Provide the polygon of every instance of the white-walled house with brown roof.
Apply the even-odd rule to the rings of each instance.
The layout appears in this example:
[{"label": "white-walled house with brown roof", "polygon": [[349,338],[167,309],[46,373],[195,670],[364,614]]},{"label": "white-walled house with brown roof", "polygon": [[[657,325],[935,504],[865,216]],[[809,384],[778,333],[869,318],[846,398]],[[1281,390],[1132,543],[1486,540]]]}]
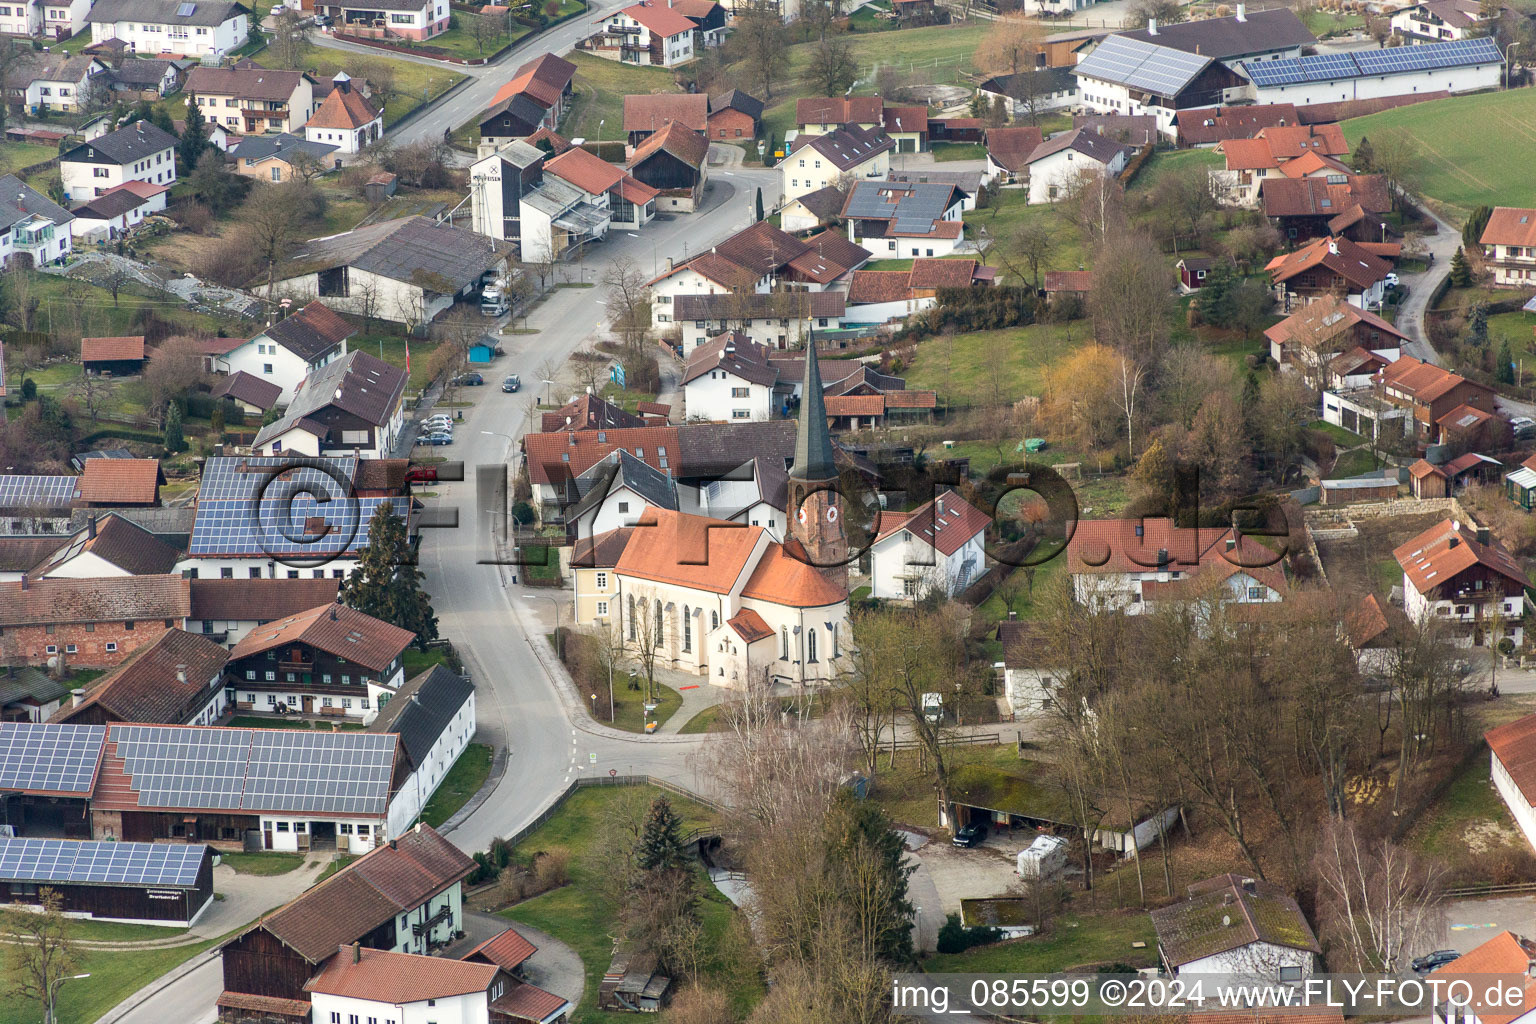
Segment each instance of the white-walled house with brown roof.
[{"label": "white-walled house with brown roof", "polygon": [[183,88],[189,103],[195,103],[207,120],[242,134],[298,132],[314,111],[314,81],[304,72],[265,68],[249,60],[243,60],[229,67],[195,67],[189,73]]},{"label": "white-walled house with brown roof", "polygon": [[1528,843],[1536,849],[1536,715],[1528,715],[1485,732],[1485,738],[1491,750],[1491,776],[1496,789],[1503,799]]},{"label": "white-walled house with brown roof", "polygon": [[1140,614],[1154,601],[1208,596],[1232,604],[1269,603],[1282,600],[1287,586],[1282,568],[1275,561],[1274,551],[1234,534],[1230,527],[1178,528],[1171,519],[1148,517],[1140,519],[1080,520],[1065,552],[1075,602],[1103,610],[1120,610],[1128,614]]},{"label": "white-walled house with brown roof", "polygon": [[1530,287],[1536,283],[1536,209],[1524,208],[1495,207],[1479,239],[1485,262],[1493,271],[1495,285],[1502,287]]},{"label": "white-walled house with brown roof", "polygon": [[991,518],[949,489],[908,513],[881,512],[877,525],[877,535],[871,547],[871,597],[899,601],[919,601],[936,590],[946,597],[956,597],[986,571],[985,532]]},{"label": "white-walled house with brown roof", "polygon": [[223,355],[215,357],[215,370],[229,374],[242,371],[283,389],[277,404],[286,405],[291,401],[301,382],[317,370],[347,354],[347,339],[356,332],[356,328],[336,314],[323,301],[313,301],[284,319],[271,324],[247,340],[235,340]]},{"label": "white-walled house with brown roof", "polygon": [[687,419],[731,422],[772,419],[775,409],[774,392],[780,373],[769,361],[767,347],[753,342],[745,335],[733,331],[721,335],[706,344],[689,350],[682,381]]},{"label": "white-walled house with brown roof", "polygon": [[1421,623],[1430,618],[1445,625],[1453,642],[1463,646],[1491,646],[1490,621],[1497,616],[1504,618],[1503,634],[1517,649],[1523,642],[1524,589],[1529,585],[1525,573],[1504,547],[1493,540],[1487,528],[1465,529],[1458,520],[1446,519],[1394,549],[1393,554],[1403,571],[1404,610],[1411,620]]}]

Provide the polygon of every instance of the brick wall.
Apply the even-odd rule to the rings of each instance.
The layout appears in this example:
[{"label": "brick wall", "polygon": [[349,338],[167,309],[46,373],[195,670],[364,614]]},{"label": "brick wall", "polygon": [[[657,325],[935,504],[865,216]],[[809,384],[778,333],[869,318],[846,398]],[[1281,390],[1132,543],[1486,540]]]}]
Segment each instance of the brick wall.
[{"label": "brick wall", "polygon": [[[135,620],[133,630],[128,630],[123,620],[91,624],[58,624],[50,634],[45,626],[6,627],[4,632],[6,653],[25,664],[44,665],[52,655],[46,650],[50,644],[63,652],[68,666],[85,669],[115,667],[134,651],[156,640],[166,629],[165,620]],[[116,644],[116,650],[109,650],[107,644]],[[71,644],[76,646],[72,653],[66,648]]]}]

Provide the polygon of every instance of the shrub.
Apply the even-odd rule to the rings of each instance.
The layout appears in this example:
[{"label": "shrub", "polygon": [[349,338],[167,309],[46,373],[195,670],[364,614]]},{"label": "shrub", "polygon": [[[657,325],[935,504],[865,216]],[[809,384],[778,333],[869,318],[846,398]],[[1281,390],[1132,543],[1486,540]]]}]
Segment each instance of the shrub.
[{"label": "shrub", "polygon": [[939,931],[937,941],[937,952],[942,953],[959,953],[976,946],[999,942],[1003,937],[1003,931],[994,927],[968,927],[963,925],[958,914],[952,913],[947,915],[945,924]]},{"label": "shrub", "polygon": [[570,859],[570,852],[563,848],[556,848],[536,855],[534,863],[534,880],[540,891],[545,891],[565,885],[569,880],[568,870]]}]

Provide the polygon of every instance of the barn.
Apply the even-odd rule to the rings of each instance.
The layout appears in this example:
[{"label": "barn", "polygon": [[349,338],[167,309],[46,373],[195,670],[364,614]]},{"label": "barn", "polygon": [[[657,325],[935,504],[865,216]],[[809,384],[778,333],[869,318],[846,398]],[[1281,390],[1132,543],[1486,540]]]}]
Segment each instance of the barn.
[{"label": "barn", "polygon": [[194,923],[213,898],[213,853],[206,845],[115,842],[50,838],[0,838],[0,904],[40,905],[40,890],[51,889],[61,898],[61,910],[66,916],[138,924],[186,927]]},{"label": "barn", "polygon": [[143,368],[146,358],[145,338],[141,336],[123,337],[91,337],[81,339],[81,359],[85,373],[120,377],[139,373]]}]

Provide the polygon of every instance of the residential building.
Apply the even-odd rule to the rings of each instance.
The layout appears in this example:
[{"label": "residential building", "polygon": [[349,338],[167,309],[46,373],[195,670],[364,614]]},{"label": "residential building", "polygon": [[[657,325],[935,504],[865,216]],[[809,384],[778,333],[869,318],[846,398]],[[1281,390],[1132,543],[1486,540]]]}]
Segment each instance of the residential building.
[{"label": "residential building", "polygon": [[214,899],[212,851],[205,845],[159,845],[147,843],[109,843],[60,838],[0,838],[0,901],[42,911],[40,892],[52,892],[59,901],[59,910],[69,918],[182,928],[190,927]]},{"label": "residential building", "polygon": [[[1110,35],[1072,69],[1078,81],[1079,105],[1088,112],[1155,116],[1164,135],[1173,136],[1173,119],[1180,111],[1221,105],[1245,98],[1251,87],[1247,79],[1235,69],[1207,54],[1190,52],[1162,44],[1160,38],[1136,38],[1134,34]],[[1186,24],[1203,26],[1220,18]],[[1154,25],[1150,27],[1160,35],[1165,30]]]},{"label": "residential building", "polygon": [[625,95],[622,128],[630,148],[637,147],[669,122],[676,122],[701,135],[708,134],[709,97],[701,93],[652,93]]},{"label": "residential building", "polygon": [[336,314],[325,302],[313,300],[294,313],[269,325],[249,339],[232,341],[232,347],[216,358],[216,370],[226,374],[245,373],[278,387],[280,392],[275,405],[290,404],[300,385],[305,379],[348,353],[347,341],[358,329]]},{"label": "residential building", "polygon": [[421,330],[456,301],[476,290],[488,272],[505,273],[512,248],[466,229],[436,223],[425,217],[413,216],[367,225],[344,233],[302,242],[272,289],[275,296],[307,301],[318,297],[337,310],[357,313],[370,307],[379,318],[403,324],[412,331]]},{"label": "residential building", "polygon": [[608,163],[584,149],[572,148],[545,162],[545,172],[581,191],[587,204],[606,210],[610,227],[635,230],[649,223],[655,216],[658,191],[636,179],[617,166]]},{"label": "residential building", "polygon": [[1485,263],[1493,273],[1493,284],[1503,287],[1530,287],[1536,280],[1536,209],[1503,207],[1495,207],[1479,239]]},{"label": "residential building", "polygon": [[0,194],[6,197],[0,205],[0,271],[14,267],[40,267],[59,261],[72,250],[72,227],[74,215],[12,174],[0,175]]},{"label": "residential building", "polygon": [[[1502,545],[1492,540],[1488,528],[1464,529],[1458,520],[1446,519],[1394,549],[1393,554],[1403,571],[1404,609],[1410,619],[1419,624],[1431,619],[1442,624],[1453,641],[1463,646],[1491,646],[1507,638],[1517,650],[1523,641],[1524,590],[1530,583],[1517,562]],[[1497,628],[1503,635],[1493,636]]]},{"label": "residential building", "polygon": [[1285,238],[1302,240],[1319,237],[1344,237],[1361,244],[1384,243],[1387,230],[1385,216],[1392,209],[1385,176],[1329,173],[1325,176],[1272,178],[1263,182],[1259,194],[1259,202],[1264,214]]},{"label": "residential building", "polygon": [[480,130],[479,157],[488,156],[514,139],[525,138],[542,129],[552,132],[557,129],[573,97],[572,81],[577,66],[549,52],[518,68],[511,79],[497,91],[479,121]]},{"label": "residential building", "polygon": [[991,268],[980,267],[974,259],[930,259],[916,258],[908,271],[855,271],[849,287],[844,322],[859,324],[879,324],[901,319],[937,305],[940,288],[967,288],[978,285],[989,285],[993,279]]},{"label": "residential building", "polygon": [[1051,203],[1074,189],[1079,179],[1086,175],[1115,178],[1124,170],[1133,151],[1131,147],[1114,141],[1087,129],[1076,128],[1043,141],[1026,160],[1029,177],[1029,204]]},{"label": "residential building", "polygon": [[18,664],[41,665],[62,656],[68,664],[81,669],[114,667],[143,645],[154,642],[163,631],[184,626],[189,609],[188,581],[174,574],[121,578],[104,588],[99,580],[66,578],[33,580],[24,575],[19,581],[0,583],[0,630],[4,631],[8,659]]},{"label": "residential building", "polygon": [[889,170],[889,155],[896,145],[882,129],[855,126],[835,129],[822,135],[802,135],[797,137],[788,156],[780,162],[782,198],[786,201],[817,191],[844,177],[871,179],[885,178]]},{"label": "residential building", "polygon": [[350,77],[343,72],[334,77],[334,88],[318,105],[303,127],[306,141],[335,145],[342,154],[355,155],[384,136],[383,104],[376,107],[358,91],[352,90]]},{"label": "residential building", "polygon": [[493,1006],[493,1010],[520,1021],[524,1020],[538,1024],[558,1024],[571,1009],[561,998],[527,983],[524,977],[524,965],[538,951],[535,946],[511,927],[485,941],[461,957],[463,961],[490,964],[499,967],[521,983],[518,987],[509,989]]},{"label": "residential building", "polygon": [[711,337],[728,330],[737,332],[755,343],[779,350],[801,347],[812,342],[816,331],[839,330],[846,310],[846,293],[842,291],[816,291],[792,290],[767,293],[740,293],[680,294],[668,297],[672,302],[671,320],[681,335],[680,345],[684,351],[705,344]]},{"label": "residential building", "polygon": [[312,141],[300,135],[284,133],[277,135],[257,135],[240,139],[228,152],[231,159],[229,166],[235,173],[261,181],[280,183],[315,174],[315,169],[331,167],[340,148],[337,144]]},{"label": "residential building", "polygon": [[[1491,751],[1491,774],[1495,788],[1503,799],[1528,843],[1536,848],[1536,715],[1527,715],[1486,732],[1485,738]],[[1521,970],[1528,969],[1528,962]]]},{"label": "residential building", "polygon": [[[11,664],[0,670],[0,721],[45,722],[70,696],[70,690],[47,672],[32,667]],[[0,579],[6,579],[7,575],[0,575]]]},{"label": "residential building", "polygon": [[247,59],[226,67],[195,66],[188,74],[184,87],[188,102],[198,106],[207,121],[220,123],[242,135],[298,133],[315,109],[314,80],[306,73],[265,68]]},{"label": "residential building", "polygon": [[92,0],[44,0],[40,3],[16,3],[12,5],[0,5],[0,34],[24,37],[40,36],[47,40],[67,40],[83,29],[86,15],[90,10]]},{"label": "residential building", "polygon": [[210,392],[210,397],[227,401],[238,407],[245,415],[260,419],[267,411],[276,407],[282,395],[281,386],[242,370],[220,376]]},{"label": "residential building", "polygon": [[124,237],[147,217],[165,211],[169,187],[140,181],[129,181],[107,190],[99,196],[77,203],[71,211],[74,217],[70,224],[72,237],[91,242],[107,242]]},{"label": "residential building", "polygon": [[1374,383],[1385,401],[1411,411],[1410,434],[1428,443],[1435,443],[1436,424],[1462,406],[1490,413],[1495,411],[1495,393],[1491,388],[1410,356],[1402,356],[1380,371]]},{"label": "residential building", "polygon": [[70,113],[86,110],[97,98],[94,94],[98,89],[104,94],[108,89],[107,64],[91,55],[43,54],[42,59],[24,62],[7,73],[5,84],[8,102],[19,104],[22,111],[29,114]]},{"label": "residential building", "polygon": [[1294,301],[1310,302],[1328,296],[1340,297],[1352,305],[1366,309],[1380,306],[1391,264],[1346,238],[1323,237],[1293,251],[1276,256],[1265,267],[1285,311],[1289,312]]},{"label": "residential building", "polygon": [[1080,604],[1137,615],[1155,598],[1172,599],[1181,596],[1176,592],[1147,591],[1148,587],[1177,583],[1192,578],[1224,584],[1229,592],[1221,600],[1242,604],[1281,601],[1288,587],[1275,552],[1227,527],[1178,527],[1168,518],[1148,517],[1140,519],[1081,520],[1067,547],[1067,569],[1071,577],[1073,599]]},{"label": "residential building", "polygon": [[1491,35],[1499,20],[1510,12],[1510,8],[1500,5],[1489,8],[1474,0],[1429,0],[1425,2],[1401,8],[1391,13],[1389,22],[1393,33],[1411,45],[1468,39],[1481,35]]},{"label": "residential building", "polygon": [[[519,981],[495,965],[367,949],[356,945],[342,947],[307,984],[315,1021],[384,1020],[397,1013],[404,1021],[429,1020],[434,1024],[479,1024],[487,1020],[558,1021],[572,1008],[567,1001]],[[528,998],[530,988],[544,998],[536,1002]],[[537,1016],[525,1016],[535,1004]]]},{"label": "residential building", "polygon": [[1144,28],[1121,34],[1137,41],[1150,42],[1189,54],[1196,54],[1234,65],[1247,62],[1280,60],[1299,57],[1304,49],[1317,42],[1315,36],[1307,30],[1296,13],[1286,7],[1252,12],[1241,2],[1232,16],[1193,20],[1168,25],[1150,24]]},{"label": "residential building", "polygon": [[84,689],[75,691],[73,701],[52,717],[51,722],[81,725],[104,725],[110,722],[205,726],[214,724],[227,708],[223,672],[229,652],[210,639],[178,629],[165,630],[154,642],[133,653],[125,662]]},{"label": "residential building", "polygon": [[945,598],[956,598],[988,570],[984,537],[992,516],[968,503],[952,490],[948,489],[909,512],[881,512],[870,549],[871,596],[878,599],[917,602],[936,592]]},{"label": "residential building", "polygon": [[1228,139],[1252,139],[1259,129],[1270,126],[1298,125],[1302,123],[1295,105],[1290,103],[1277,103],[1187,110],[1175,114],[1174,123],[1177,144],[1184,147],[1207,147]]},{"label": "residential building", "polygon": [[549,112],[526,93],[513,92],[492,104],[481,117],[479,127],[481,135],[477,155],[482,158],[495,153],[509,142],[530,136],[543,129]]},{"label": "residential building", "polygon": [[987,98],[989,105],[1001,101],[1011,117],[1025,117],[1076,106],[1080,98],[1080,82],[1070,66],[1050,67],[1041,66],[1011,74],[1003,74],[984,79],[977,88],[978,94]]},{"label": "residential building", "polygon": [[541,432],[595,430],[605,430],[640,427],[647,425],[645,419],[605,400],[590,394],[583,394],[555,411],[541,413]]},{"label": "residential building", "polygon": [[450,26],[450,5],[442,0],[311,0],[315,13],[332,18],[338,31],[371,39],[384,40],[396,38],[414,42],[425,42],[447,31]]},{"label": "residential building", "polygon": [[707,173],[706,166],[709,144],[705,136],[673,120],[667,123],[634,148],[626,166],[632,177],[658,193],[657,206],[674,212],[693,212],[701,201]]},{"label": "residential building", "polygon": [[802,97],[797,99],[795,117],[799,133],[808,136],[825,135],[842,128],[855,128],[870,130],[882,127],[884,123],[883,100],[877,96],[846,96],[842,97]]},{"label": "residential building", "polygon": [[252,631],[271,622],[290,618],[300,613],[336,601],[339,581],[335,578],[318,579],[234,578],[191,579],[187,629],[232,649]]},{"label": "residential building", "polygon": [[1356,360],[1333,366],[1334,374],[1326,381],[1329,387],[1355,387],[1370,384],[1370,375],[1399,359],[1402,347],[1409,339],[1393,325],[1372,313],[1349,303],[1309,303],[1265,331],[1270,357],[1276,364],[1317,377],[1317,368],[1359,349],[1376,359]]},{"label": "residential building", "polygon": [[98,518],[92,513],[86,525],[61,544],[51,538],[56,547],[28,568],[33,579],[97,579],[170,574],[180,557],[180,550],[124,517],[111,512]]},{"label": "residential building", "polygon": [[181,89],[185,78],[185,71],[176,60],[150,59],[123,59],[111,68],[108,86],[113,92],[125,94],[129,98],[142,98],[157,99],[173,94]]},{"label": "residential building", "polygon": [[694,26],[694,50],[696,55],[705,48],[718,46],[723,43],[726,35],[727,15],[725,6],[715,0],[669,0],[670,6],[692,22]]},{"label": "residential building", "polygon": [[248,40],[250,9],[232,0],[196,0],[195,4],[180,0],[97,0],[84,21],[91,26],[92,44],[102,44],[112,40],[119,40],[129,53],[154,54],[171,54],[188,57],[219,56],[230,54],[244,46]]},{"label": "residential building", "polygon": [[750,142],[756,138],[760,131],[763,108],[762,101],[739,89],[733,89],[709,99],[706,136],[713,141],[739,141]]},{"label": "residential building", "polygon": [[615,530],[635,528],[648,508],[678,511],[685,498],[675,480],[670,475],[654,469],[624,449],[617,449],[606,458],[575,478],[573,487],[579,499],[564,512],[567,535],[577,538],[592,538],[608,534]]},{"label": "residential building", "polygon": [[[674,322],[674,300],[684,295],[795,295],[800,292],[814,293],[832,289],[848,278],[852,271],[871,259],[869,251],[850,242],[833,229],[802,241],[763,221],[742,230],[721,243],[672,266],[649,282],[653,299],[653,324],[661,331]],[[808,307],[785,298],[781,320],[811,312]],[[749,306],[739,314],[758,316],[763,311]]]},{"label": "residential building", "polygon": [[803,195],[784,204],[780,211],[780,223],[783,230],[790,232],[811,231],[824,227],[831,227],[840,216],[850,190],[846,185],[830,185],[814,192]]},{"label": "residential building", "polygon": [[1282,887],[1262,879],[1229,874],[1188,885],[1185,900],[1150,912],[1157,935],[1159,959],[1167,973],[1181,976],[1216,974],[1270,982],[1303,982],[1317,969],[1321,951],[1312,928],[1294,899]]},{"label": "residential building", "polygon": [[[1292,126],[1261,127],[1253,136],[1227,139],[1217,142],[1214,149],[1223,155],[1224,167],[1210,171],[1213,190],[1223,201],[1250,208],[1258,206],[1261,186],[1271,180],[1312,175],[1343,176],[1333,184],[1346,184],[1351,170],[1336,159],[1347,153],[1348,147],[1339,124]],[[1314,158],[1302,163],[1298,162],[1303,156]],[[1331,158],[1319,162],[1316,157]]]},{"label": "residential building", "polygon": [[613,571],[633,532],[634,527],[624,527],[603,532],[579,534],[573,545],[569,564],[573,582],[573,605],[575,621],[608,628],[620,613],[615,600],[617,581]]},{"label": "residential building", "polygon": [[404,399],[407,372],[363,351],[352,351],[307,376],[300,384],[281,418],[262,427],[251,445],[253,454],[316,456],[349,453],[372,459],[386,458],[393,450],[405,424]]},{"label": "residential building", "polygon": [[[439,664],[405,681],[383,705],[367,728],[371,732],[399,735],[408,775],[395,798],[408,820],[419,814],[476,733],[476,706],[474,686],[468,678]],[[408,807],[414,800],[417,810],[413,812]]]},{"label": "residential building", "polygon": [[963,208],[964,194],[951,184],[861,180],[853,184],[841,213],[849,240],[883,258],[920,257],[940,257],[950,255],[964,242]]},{"label": "residential building", "polygon": [[1020,184],[1027,183],[1029,175],[1028,159],[1044,140],[1042,129],[1032,126],[989,127],[986,132],[987,158],[987,176],[990,181],[999,184]]},{"label": "residential building", "polygon": [[1252,79],[1251,97],[1258,103],[1290,102],[1299,106],[1329,102],[1383,98],[1438,92],[1461,93],[1501,87],[1506,63],[1495,39],[1483,37],[1425,44],[1417,47],[1353,51],[1269,62],[1262,65],[1244,64],[1244,72]]},{"label": "residential building", "polygon": [[642,1],[597,19],[593,22],[601,27],[595,34],[578,42],[577,46],[607,59],[628,63],[664,67],[675,67],[694,59],[696,22],[672,6],[651,0]]},{"label": "residential building", "polygon": [[81,338],[81,349],[82,372],[86,374],[108,376],[130,376],[142,372],[146,359],[145,340],[143,336],[119,337],[95,337]]},{"label": "residential building", "polygon": [[776,399],[775,391],[780,379],[779,370],[769,362],[769,348],[735,331],[722,334],[708,342],[688,350],[681,380],[684,392],[685,412],[690,420],[732,421],[770,419],[785,403]]},{"label": "residential building", "polygon": [[1156,118],[1148,115],[1109,114],[1074,114],[1072,127],[1089,130],[1135,148],[1157,145],[1160,140],[1160,133]]},{"label": "residential building", "polygon": [[[76,146],[60,155],[60,174],[66,199],[76,201],[94,198],[127,181],[139,181],[169,186],[176,181],[175,151],[178,141],[175,137],[149,122],[141,120]],[[107,4],[115,0],[100,0]]]},{"label": "residential building", "polygon": [[928,129],[929,125],[928,107],[924,106],[901,106],[883,105],[882,110],[882,128],[893,143],[893,152],[900,153],[927,151],[929,147]]}]

